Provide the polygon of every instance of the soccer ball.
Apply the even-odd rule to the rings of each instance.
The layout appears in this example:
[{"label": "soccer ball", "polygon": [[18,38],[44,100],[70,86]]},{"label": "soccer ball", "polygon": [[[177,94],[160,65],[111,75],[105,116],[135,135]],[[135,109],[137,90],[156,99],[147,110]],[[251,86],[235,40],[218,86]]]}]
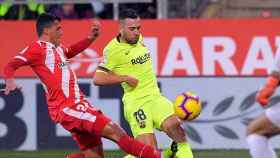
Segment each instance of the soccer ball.
[{"label": "soccer ball", "polygon": [[174,103],[174,110],[176,115],[181,119],[186,121],[190,121],[194,119],[199,116],[199,115],[201,111],[201,104],[200,100],[198,96],[190,92],[186,92],[177,96]]}]

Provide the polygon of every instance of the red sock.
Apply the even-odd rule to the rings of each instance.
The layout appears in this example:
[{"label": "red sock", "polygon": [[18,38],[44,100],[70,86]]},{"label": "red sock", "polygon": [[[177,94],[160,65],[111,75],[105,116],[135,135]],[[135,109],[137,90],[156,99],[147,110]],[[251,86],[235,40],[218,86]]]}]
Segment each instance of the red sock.
[{"label": "red sock", "polygon": [[66,157],[67,158],[85,158],[83,154],[79,153],[81,154],[71,154]]},{"label": "red sock", "polygon": [[117,143],[121,149],[129,154],[133,155],[139,158],[161,158],[160,153],[159,151],[155,150],[152,146],[143,144],[143,143],[132,138],[127,135],[122,136],[120,139]]}]

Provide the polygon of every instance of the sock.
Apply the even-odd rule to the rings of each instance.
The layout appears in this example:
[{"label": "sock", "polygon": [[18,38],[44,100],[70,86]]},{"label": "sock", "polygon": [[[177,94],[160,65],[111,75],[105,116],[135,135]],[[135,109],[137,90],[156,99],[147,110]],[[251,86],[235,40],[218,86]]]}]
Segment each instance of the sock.
[{"label": "sock", "polygon": [[79,153],[81,154],[71,154],[66,157],[67,158],[85,158],[83,154]]},{"label": "sock", "polygon": [[171,149],[167,148],[168,149],[164,149],[163,152],[163,158],[170,158],[172,154],[172,153]]},{"label": "sock", "polygon": [[139,158],[161,158],[161,153],[153,148],[152,146],[143,144],[143,143],[132,138],[127,135],[123,135],[117,143],[121,149],[129,154],[133,155]]},{"label": "sock", "polygon": [[168,148],[163,150],[163,157],[166,158],[174,158],[178,150],[177,143],[173,141],[172,142]]},{"label": "sock", "polygon": [[180,142],[182,143],[177,143],[178,149],[177,154],[176,152],[176,157],[179,158],[193,158],[193,154],[190,146],[189,143],[185,142]]},{"label": "sock", "polygon": [[246,139],[249,146],[249,150],[252,157],[253,158],[277,158],[277,157],[275,152],[270,145],[267,138],[264,136],[256,134],[252,134],[246,137],[248,138]]}]

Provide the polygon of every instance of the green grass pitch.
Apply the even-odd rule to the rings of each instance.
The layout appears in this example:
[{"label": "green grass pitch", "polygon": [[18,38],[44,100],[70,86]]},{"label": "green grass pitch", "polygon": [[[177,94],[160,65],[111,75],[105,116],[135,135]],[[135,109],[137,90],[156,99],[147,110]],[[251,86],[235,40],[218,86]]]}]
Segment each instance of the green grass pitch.
[{"label": "green grass pitch", "polygon": [[[60,150],[49,150],[29,151],[18,151],[4,150],[0,150],[0,158],[65,158],[66,154],[74,151],[68,150],[62,150],[58,149]],[[247,150],[194,150],[194,158],[250,158],[249,154]],[[105,158],[122,158],[124,155],[124,153],[120,151],[106,151],[105,154]],[[279,156],[279,152],[278,150],[278,154]]]}]

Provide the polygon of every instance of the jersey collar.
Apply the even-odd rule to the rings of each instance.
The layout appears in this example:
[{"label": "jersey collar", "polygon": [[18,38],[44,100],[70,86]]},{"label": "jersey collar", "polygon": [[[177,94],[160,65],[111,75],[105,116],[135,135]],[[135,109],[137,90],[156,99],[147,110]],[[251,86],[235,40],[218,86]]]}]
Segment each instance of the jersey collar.
[{"label": "jersey collar", "polygon": [[52,43],[45,41],[40,40],[37,42],[42,43],[46,44],[49,48],[50,47],[56,48],[56,46]]}]

